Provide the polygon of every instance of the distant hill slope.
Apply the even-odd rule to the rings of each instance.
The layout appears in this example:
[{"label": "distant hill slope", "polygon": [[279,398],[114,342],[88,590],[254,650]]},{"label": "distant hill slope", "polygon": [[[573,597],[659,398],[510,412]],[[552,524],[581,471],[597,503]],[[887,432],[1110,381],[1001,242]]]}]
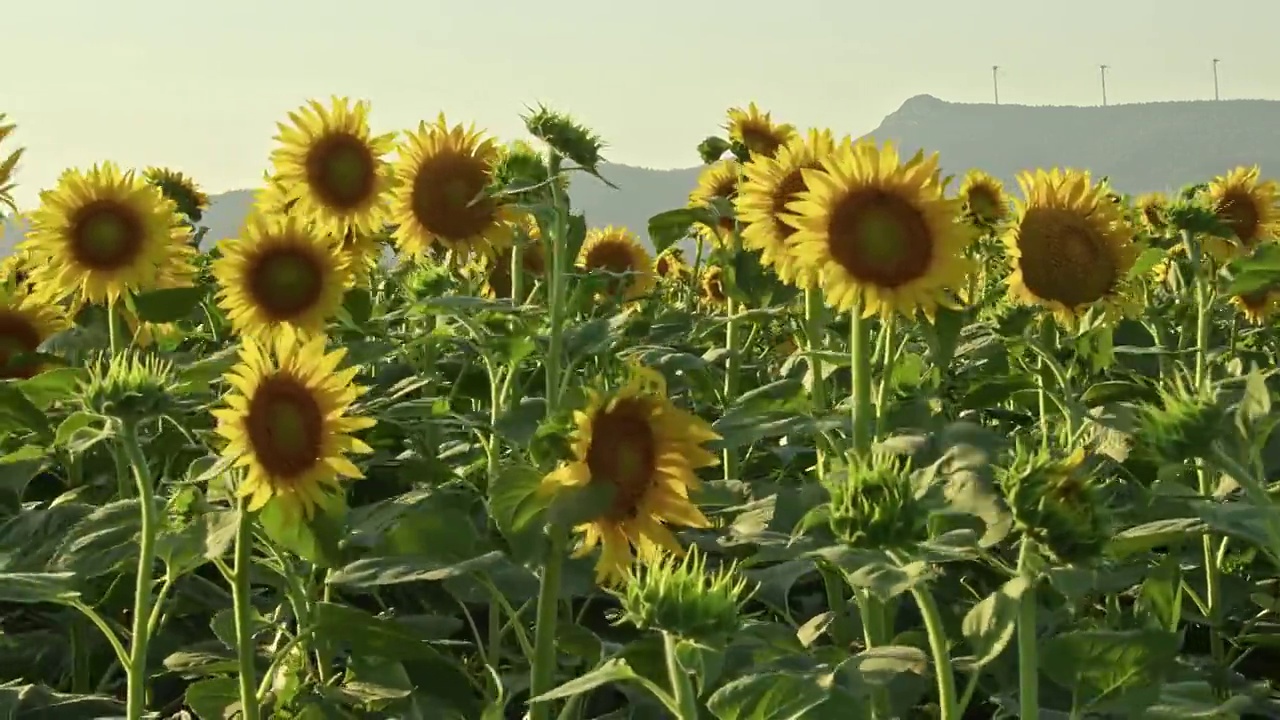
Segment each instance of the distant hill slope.
[{"label": "distant hill slope", "polygon": [[[878,140],[893,140],[910,154],[919,149],[939,152],[944,172],[959,175],[976,166],[1012,185],[1019,170],[1067,166],[1089,169],[1097,176],[1108,175],[1118,189],[1132,193],[1171,189],[1207,179],[1237,165],[1261,164],[1264,174],[1280,177],[1280,101],[1251,100],[1171,102],[1091,107],[1032,106],[951,103],[924,94],[909,99],[869,134]],[[605,163],[600,172],[621,189],[613,190],[585,174],[574,174],[570,195],[576,210],[585,212],[591,226],[624,225],[643,235],[649,216],[684,204],[701,168],[661,170]],[[235,234],[252,201],[252,190],[237,190],[214,196],[205,220],[211,242]],[[22,227],[10,227],[0,243],[0,253],[7,253],[21,235]]]}]

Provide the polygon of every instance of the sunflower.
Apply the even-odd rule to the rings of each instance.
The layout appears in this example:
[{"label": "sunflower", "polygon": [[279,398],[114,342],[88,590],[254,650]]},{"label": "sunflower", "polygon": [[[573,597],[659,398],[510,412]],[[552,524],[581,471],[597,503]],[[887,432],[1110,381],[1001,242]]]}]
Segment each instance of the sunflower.
[{"label": "sunflower", "polygon": [[1143,224],[1152,231],[1162,231],[1167,225],[1165,214],[1169,204],[1168,198],[1162,193],[1155,192],[1142,195],[1135,199],[1134,207],[1137,211]]},{"label": "sunflower", "polygon": [[1025,199],[1015,201],[1016,217],[1004,237],[1012,272],[1007,281],[1011,297],[1026,303],[1044,305],[1068,326],[1090,306],[1101,303],[1108,312],[1125,309],[1128,303],[1120,290],[1141,249],[1133,240],[1133,231],[1124,220],[1123,207],[1110,201],[1105,183],[1094,184],[1088,172],[1055,169],[1021,173],[1018,181]]},{"label": "sunflower", "polygon": [[654,262],[654,271],[657,277],[669,280],[677,280],[687,275],[690,271],[684,257],[683,249],[676,247],[670,247],[658,255]]},{"label": "sunflower", "polygon": [[492,254],[511,243],[520,212],[516,207],[488,194],[488,189],[495,180],[494,170],[503,152],[479,131],[459,125],[450,128],[442,114],[432,126],[421,122],[416,133],[410,135],[400,149],[396,172],[398,184],[393,194],[392,211],[397,228],[394,239],[401,252],[419,256],[435,243],[463,254]]},{"label": "sunflower", "polygon": [[966,217],[981,227],[989,227],[1000,223],[1009,216],[1008,200],[1002,183],[997,179],[978,169],[971,169],[965,176],[959,188],[958,193],[963,202]]},{"label": "sunflower", "polygon": [[254,200],[249,214],[276,215],[289,214],[299,201],[290,197],[288,190],[279,176],[268,173],[264,175],[264,184],[254,193]]},{"label": "sunflower", "polygon": [[974,238],[973,228],[955,221],[961,210],[960,200],[947,198],[936,177],[937,155],[904,165],[892,144],[856,143],[846,136],[822,162],[824,171],[801,170],[807,190],[787,208],[796,215],[785,216],[797,231],[790,239],[788,249],[800,271],[814,272],[828,305],[844,311],[860,307],[864,316],[898,311],[908,315],[919,309],[930,315],[945,299],[946,289],[960,287],[972,264],[963,254]]},{"label": "sunflower", "polygon": [[42,344],[55,334],[68,328],[71,324],[61,306],[47,296],[36,295],[6,284],[0,291],[0,379],[30,378],[42,371],[46,365],[35,357],[25,357],[37,352]]},{"label": "sunflower", "polygon": [[216,432],[229,442],[221,454],[248,472],[238,488],[238,496],[249,498],[249,511],[257,510],[276,497],[290,514],[310,517],[326,495],[340,489],[342,478],[357,479],[364,475],[347,457],[347,453],[370,453],[371,448],[351,433],[374,426],[375,419],[351,415],[351,406],[366,390],[351,383],[359,367],[338,369],[345,355],[345,348],[326,354],[324,337],[303,340],[289,330],[277,334],[271,344],[246,339],[240,350],[240,363],[224,377],[233,389],[224,397],[226,407],[211,411],[217,422]]},{"label": "sunflower", "polygon": [[728,109],[728,122],[725,127],[728,132],[730,141],[741,144],[748,149],[752,157],[763,156],[771,157],[783,146],[797,136],[795,126],[788,124],[775,124],[768,112],[761,112],[753,101],[747,109],[735,108]]},{"label": "sunflower", "polygon": [[342,237],[349,231],[371,233],[381,228],[386,215],[387,194],[392,180],[389,166],[382,158],[394,148],[395,133],[372,137],[368,123],[369,104],[365,100],[352,104],[348,98],[333,97],[329,108],[314,100],[289,115],[292,124],[278,123],[280,134],[275,138],[281,145],[271,154],[275,173],[288,198],[297,201],[295,211],[316,223],[320,230]]},{"label": "sunflower", "polygon": [[788,214],[787,205],[800,198],[800,193],[808,189],[804,181],[803,170],[822,170],[821,160],[834,150],[834,141],[830,132],[825,130],[810,130],[807,137],[797,137],[780,148],[774,157],[757,155],[743,169],[744,179],[735,202],[737,216],[743,225],[742,234],[744,248],[761,251],[761,264],[772,266],[780,279],[801,288],[811,288],[816,280],[815,272],[798,267],[788,249],[788,242],[796,229],[782,218]]},{"label": "sunflower", "polygon": [[700,295],[702,300],[708,304],[717,306],[726,304],[728,297],[724,287],[723,269],[718,266],[712,265],[705,268],[700,279]]},{"label": "sunflower", "polygon": [[[694,190],[690,193],[688,206],[692,208],[705,207],[714,199],[719,198],[732,200],[737,196],[741,165],[733,158],[725,158],[709,165],[701,172]],[[735,225],[733,217],[721,217],[718,226],[714,227],[699,225],[696,230],[700,236],[722,246],[727,246],[734,230]]]},{"label": "sunflower", "polygon": [[1265,288],[1248,294],[1232,296],[1231,302],[1253,324],[1262,325],[1276,314],[1280,307],[1280,288]]},{"label": "sunflower", "polygon": [[652,259],[637,237],[624,227],[609,226],[603,229],[594,229],[589,232],[580,252],[577,266],[587,272],[600,270],[619,275],[627,272],[627,277],[613,278],[606,287],[608,295],[619,296],[627,301],[644,296],[656,286],[656,278],[652,270]]},{"label": "sunflower", "polygon": [[1272,180],[1261,180],[1258,166],[1237,168],[1222,176],[1216,177],[1208,186],[1206,194],[1216,215],[1230,230],[1234,237],[1205,239],[1204,250],[1220,263],[1224,263],[1240,254],[1241,250],[1252,248],[1262,242],[1274,240],[1280,232],[1280,184]]},{"label": "sunflower", "polygon": [[175,204],[134,172],[122,172],[114,163],[108,162],[84,172],[72,169],[64,173],[53,190],[41,193],[41,206],[30,214],[31,226],[26,240],[19,249],[31,252],[31,282],[61,298],[76,292],[87,302],[113,302],[125,293],[155,289],[158,279],[168,274],[194,272],[191,261],[195,251],[188,245],[189,229],[177,219]]},{"label": "sunflower", "polygon": [[30,280],[31,270],[31,255],[29,251],[16,251],[0,261],[0,284],[11,291],[16,291],[26,294],[35,294],[35,287]]},{"label": "sunflower", "polygon": [[[483,294],[490,298],[511,298],[513,289],[512,280],[512,266],[513,250],[508,248],[501,251],[497,257],[485,256],[481,262],[481,270],[484,276]],[[545,245],[541,238],[540,230],[535,219],[530,215],[519,223],[529,241],[522,246],[521,263],[524,274],[535,277],[541,277],[546,273],[547,257]],[[525,284],[525,293],[529,288]]]},{"label": "sunflower", "polygon": [[194,181],[181,172],[163,168],[149,167],[143,174],[143,179],[160,190],[164,196],[175,203],[177,210],[194,222],[198,222],[209,204],[209,197],[200,190]]},{"label": "sunflower", "polygon": [[347,287],[367,287],[373,273],[383,256],[383,237],[381,233],[359,233],[350,229],[338,244],[340,253],[345,260],[348,271]]},{"label": "sunflower", "polygon": [[236,331],[242,335],[264,337],[277,332],[277,325],[282,323],[303,334],[323,333],[326,321],[335,314],[342,302],[349,275],[347,263],[333,237],[317,233],[313,227],[292,216],[255,216],[250,218],[242,235],[219,243],[223,255],[212,264],[212,272],[219,286],[218,301]]},{"label": "sunflower", "polygon": [[612,503],[600,516],[578,527],[584,535],[579,557],[602,545],[602,551],[596,566],[597,581],[603,584],[621,581],[632,562],[634,546],[642,560],[653,560],[664,551],[680,554],[684,551],[666,524],[708,528],[709,521],[688,497],[698,484],[696,469],[717,465],[717,457],[701,446],[719,437],[706,422],[675,406],[667,396],[664,379],[652,370],[637,368],[628,384],[617,392],[602,394],[589,389],[587,409],[574,412],[575,430],[571,439],[572,459],[543,478],[543,489],[551,492],[605,482],[613,487]]}]

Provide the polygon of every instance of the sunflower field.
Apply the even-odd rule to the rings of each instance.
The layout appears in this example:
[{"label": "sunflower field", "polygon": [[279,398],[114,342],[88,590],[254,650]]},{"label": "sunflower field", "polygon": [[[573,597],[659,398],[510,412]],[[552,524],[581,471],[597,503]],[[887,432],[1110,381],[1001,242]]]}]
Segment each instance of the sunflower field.
[{"label": "sunflower field", "polygon": [[[311,101],[282,120],[254,208],[237,235],[200,249],[207,196],[176,169],[69,168],[29,211],[26,238],[0,268],[0,715],[6,718],[392,718],[456,720],[839,720],[911,718],[1280,718],[1280,510],[1275,318],[1280,316],[1280,186],[1245,166],[1171,194],[1130,198],[1082,169],[1028,169],[1012,193],[982,171],[944,177],[937,156],[780,123],[754,105],[730,110],[722,132],[697,147],[705,167],[687,202],[634,229],[594,226],[568,200],[573,179],[601,173],[602,140],[568,115],[539,106],[523,117],[530,139],[505,142],[442,116],[406,132],[374,133],[366,101]],[[22,150],[0,153],[0,207],[12,212]]]}]

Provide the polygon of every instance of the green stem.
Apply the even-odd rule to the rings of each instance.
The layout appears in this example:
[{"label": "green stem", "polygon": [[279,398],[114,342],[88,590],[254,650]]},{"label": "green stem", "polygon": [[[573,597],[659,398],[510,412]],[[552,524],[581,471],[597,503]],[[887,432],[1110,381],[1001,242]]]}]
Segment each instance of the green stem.
[{"label": "green stem", "polygon": [[[1039,360],[1040,371],[1037,384],[1039,421],[1041,433],[1041,447],[1043,452],[1048,452],[1050,445],[1050,438],[1047,383],[1051,371],[1048,362],[1042,355]],[[1040,334],[1040,344],[1043,351],[1047,353],[1053,348],[1056,341],[1056,326],[1052,317],[1046,316],[1041,319]]]},{"label": "green stem", "polygon": [[872,444],[875,419],[872,397],[871,367],[872,355],[869,321],[862,317],[862,307],[860,302],[856,302],[850,312],[851,327],[850,332],[850,353],[852,373],[852,422],[851,449],[856,456],[865,455],[870,449]]},{"label": "green stem", "polygon": [[663,636],[666,666],[672,693],[679,712],[678,720],[698,720],[699,714],[696,696],[688,675],[680,664],[677,654],[678,639],[670,633],[663,631]]},{"label": "green stem", "polygon": [[255,649],[250,600],[250,574],[252,550],[252,519],[247,509],[247,502],[242,498],[239,502],[237,531],[235,541],[232,593],[235,632],[237,644],[238,678],[242,720],[260,720],[256,683]]},{"label": "green stem", "polygon": [[[869,650],[889,644],[890,640],[888,629],[885,623],[886,610],[883,601],[869,592],[858,592],[857,597],[863,629],[865,647]],[[879,686],[872,688],[871,713],[873,720],[891,720],[891,705],[887,688]]]},{"label": "green stem", "polygon": [[[549,541],[537,601],[534,652],[530,672],[530,696],[535,697],[554,689],[557,661],[556,644],[558,612],[564,556],[568,548],[568,529],[553,524],[549,529]],[[551,258],[548,293],[550,328],[549,350],[545,360],[547,417],[552,418],[558,413],[561,387],[561,346],[565,320],[564,298],[567,263],[567,209],[559,193],[558,183],[552,182],[550,188],[555,220],[548,239]],[[533,704],[529,708],[529,720],[548,720],[554,703],[542,702]],[[552,151],[549,158],[550,176],[553,180],[559,175],[562,161],[558,153]]]},{"label": "green stem", "polygon": [[959,705],[957,699],[953,667],[950,659],[948,637],[939,611],[930,591],[922,585],[917,585],[910,590],[922,615],[934,662],[940,712],[938,720],[960,720]]},{"label": "green stem", "polygon": [[885,405],[888,388],[891,379],[898,354],[898,348],[895,339],[896,315],[889,315],[884,319],[879,334],[884,341],[883,356],[878,386],[874,403],[876,411],[876,431],[878,435],[885,422],[886,409]]},{"label": "green stem", "polygon": [[1037,720],[1039,710],[1039,671],[1037,637],[1037,602],[1035,588],[1035,579],[1030,568],[1034,546],[1033,542],[1030,538],[1023,536],[1018,563],[1018,573],[1028,578],[1028,584],[1019,601],[1019,612],[1017,626],[1017,636],[1019,671],[1019,695],[1020,717],[1024,720]]},{"label": "green stem", "polygon": [[852,646],[854,639],[854,630],[851,623],[848,601],[845,595],[847,584],[840,570],[830,563],[824,560],[819,560],[817,566],[824,583],[827,604],[834,616],[831,625],[832,636],[837,645],[847,650]]},{"label": "green stem", "polygon": [[[1203,266],[1203,257],[1197,244],[1189,231],[1183,231],[1182,240],[1191,260],[1197,306],[1196,313],[1195,384],[1201,389],[1208,381],[1207,353],[1210,334],[1211,287]],[[1220,668],[1225,656],[1225,648],[1220,632],[1221,588],[1221,574],[1215,551],[1216,537],[1210,533],[1202,535],[1202,552],[1205,576],[1207,615],[1210,625],[1210,646],[1212,656]],[[1202,463],[1197,469],[1198,491],[1206,498],[1211,498],[1213,490],[1213,480]]]},{"label": "green stem", "polygon": [[[827,396],[822,362],[818,354],[824,345],[823,328],[825,312],[820,291],[814,288],[807,288],[805,292],[805,329],[807,357],[811,376],[810,397],[812,412],[816,415],[827,410]],[[819,481],[825,479],[825,443],[820,435],[816,440],[815,450],[817,458],[816,468]]]},{"label": "green stem", "polygon": [[[726,303],[727,319],[725,333],[725,347],[727,352],[724,385],[724,404],[726,408],[739,394],[741,355],[740,339],[741,321],[737,316],[741,309],[732,293]],[[727,448],[723,452],[723,477],[725,481],[736,480],[739,475],[739,456],[735,449]],[[736,227],[732,235],[731,258],[736,259],[741,247],[741,239]]]},{"label": "green stem", "polygon": [[139,445],[135,427],[132,422],[122,422],[118,433],[123,451],[133,471],[139,501],[141,521],[133,616],[130,657],[127,667],[128,682],[126,703],[128,720],[141,720],[146,709],[147,653],[150,639],[149,622],[152,612],[152,593],[154,550],[158,524],[153,485],[148,463]]}]

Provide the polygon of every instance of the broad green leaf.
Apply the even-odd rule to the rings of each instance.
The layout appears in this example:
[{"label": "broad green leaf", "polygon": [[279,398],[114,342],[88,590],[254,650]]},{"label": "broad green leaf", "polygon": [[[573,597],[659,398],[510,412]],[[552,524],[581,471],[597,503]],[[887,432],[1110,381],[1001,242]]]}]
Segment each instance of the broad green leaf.
[{"label": "broad green leaf", "polygon": [[491,551],[475,558],[452,564],[439,563],[418,557],[377,557],[358,560],[332,573],[328,579],[328,585],[345,586],[360,589],[414,582],[436,582],[481,571],[498,564],[505,558],[501,551]]},{"label": "broad green leaf", "polygon": [[820,675],[811,673],[787,672],[771,672],[748,675],[732,681],[722,686],[707,699],[707,707],[718,720],[802,720],[807,712],[827,699],[830,692],[830,683]]},{"label": "broad green leaf", "polygon": [[406,660],[437,657],[441,653],[429,643],[436,638],[419,636],[417,627],[398,618],[377,617],[357,608],[335,603],[322,602],[315,605],[316,639],[317,645],[324,647],[329,654],[336,654],[345,648],[356,654],[396,660]]},{"label": "broad green leaf", "polygon": [[1155,548],[1176,545],[1202,536],[1209,529],[1205,522],[1198,518],[1169,518],[1150,522],[1121,531],[1110,539],[1107,546],[1107,552],[1119,559],[1150,551]]},{"label": "broad green leaf", "polygon": [[488,486],[490,512],[500,531],[510,541],[514,543],[520,538],[541,530],[538,520],[547,507],[549,498],[539,493],[542,476],[534,467],[520,464],[511,464],[504,468]]},{"label": "broad green leaf", "polygon": [[46,465],[47,450],[37,446],[29,445],[23,447],[0,458],[0,491],[12,493],[15,499],[20,500],[28,484]]},{"label": "broad green leaf", "polygon": [[141,526],[139,501],[134,499],[116,501],[96,509],[69,530],[64,541],[56,552],[51,564],[53,568],[74,573],[84,578],[92,578],[113,573],[127,566],[136,566],[138,551],[137,540]]},{"label": "broad green leaf", "polygon": [[190,287],[168,288],[149,291],[134,296],[133,301],[138,317],[143,321],[155,323],[173,323],[188,317],[206,296],[210,290],[204,284]]},{"label": "broad green leaf", "polygon": [[999,589],[971,608],[963,620],[962,631],[973,651],[975,668],[982,668],[997,658],[1013,638],[1017,625],[1020,602],[1024,593],[1028,592],[1030,584],[1026,576],[1021,575],[1008,581]]},{"label": "broad green leaf", "polygon": [[187,704],[200,720],[223,720],[231,709],[239,706],[239,694],[238,681],[234,678],[221,677],[199,680],[188,686],[184,697]]},{"label": "broad green leaf", "polygon": [[1062,687],[1073,693],[1081,708],[1099,712],[1120,712],[1127,714],[1148,707],[1157,699],[1163,677],[1176,660],[1181,641],[1179,634],[1157,630],[1081,630],[1058,634],[1046,639],[1040,646],[1040,662],[1045,675]]},{"label": "broad green leaf", "polygon": [[604,515],[612,505],[617,489],[612,483],[594,482],[581,487],[565,488],[557,491],[548,508],[548,517],[551,523],[560,527],[571,528]]},{"label": "broad green leaf", "polygon": [[547,692],[529,699],[532,704],[551,700],[569,698],[608,685],[625,682],[634,682],[642,685],[652,693],[670,709],[674,710],[673,703],[666,691],[660,688],[644,677],[635,672],[625,660],[614,657],[587,673],[565,683]]},{"label": "broad green leaf", "polygon": [[46,573],[0,573],[0,601],[20,604],[37,603],[53,603],[66,604],[79,598],[80,592],[77,587],[76,574],[71,572],[50,572]]},{"label": "broad green leaf", "polygon": [[0,386],[0,433],[16,430],[28,430],[34,432],[46,441],[53,441],[54,431],[45,412],[32,403],[15,382],[2,382]]},{"label": "broad green leaf", "polygon": [[1127,381],[1102,381],[1091,386],[1081,394],[1081,402],[1087,407],[1097,407],[1111,403],[1141,400],[1150,400],[1158,398],[1158,393],[1150,387]]},{"label": "broad green leaf", "polygon": [[544,398],[538,397],[522,397],[516,406],[507,410],[496,422],[494,428],[499,434],[513,444],[520,447],[526,447],[535,435],[540,425],[546,416],[546,402]]},{"label": "broad green leaf", "polygon": [[373,310],[373,300],[368,288],[356,287],[347,291],[343,300],[343,307],[356,327],[362,327],[370,320]]},{"label": "broad green leaf", "polygon": [[1151,620],[1152,627],[1168,631],[1176,631],[1182,617],[1182,602],[1183,596],[1182,575],[1178,553],[1169,553],[1150,573],[1143,581],[1139,593],[1137,604]]},{"label": "broad green leaf", "polygon": [[1153,247],[1149,247],[1142,252],[1131,267],[1127,275],[1129,278],[1134,279],[1144,277],[1154,269],[1159,263],[1165,259],[1169,251],[1165,248]]},{"label": "broad green leaf", "polygon": [[927,580],[932,574],[927,564],[922,561],[914,561],[903,566],[882,562],[869,564],[847,573],[847,580],[851,587],[869,591],[882,600],[889,600],[909,591],[918,584]]},{"label": "broad green leaf", "polygon": [[83,368],[65,367],[47,370],[27,379],[16,382],[19,388],[35,406],[43,410],[57,402],[69,399],[77,393],[80,381],[88,375]]},{"label": "broad green leaf", "polygon": [[696,208],[682,208],[666,211],[653,216],[648,220],[647,229],[650,241],[653,245],[655,253],[661,253],[680,240],[690,235],[694,225],[698,223],[715,225],[719,217],[714,210],[702,207]]},{"label": "broad green leaf", "polygon": [[95,695],[78,695],[62,693],[42,685],[9,683],[0,686],[0,717],[7,719],[34,718],[50,720],[78,720],[82,718],[109,718],[124,717],[125,705],[114,698]]},{"label": "broad green leaf", "polygon": [[286,507],[284,499],[276,498],[268,502],[257,515],[256,519],[266,534],[274,543],[304,559],[323,567],[334,567],[341,564],[340,541],[345,535],[345,502],[342,496],[335,494],[326,497],[323,504],[308,518],[295,515]]}]

